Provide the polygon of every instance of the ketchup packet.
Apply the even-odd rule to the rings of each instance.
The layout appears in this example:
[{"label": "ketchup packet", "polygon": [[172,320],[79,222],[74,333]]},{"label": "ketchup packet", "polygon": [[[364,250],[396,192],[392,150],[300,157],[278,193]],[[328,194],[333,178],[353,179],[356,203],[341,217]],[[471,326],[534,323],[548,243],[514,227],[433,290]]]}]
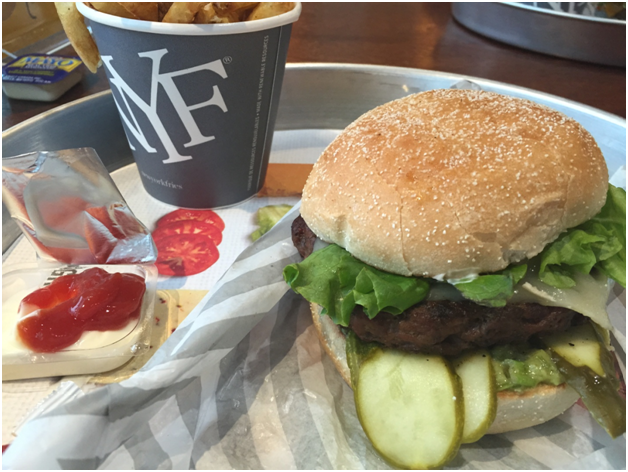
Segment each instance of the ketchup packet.
[{"label": "ketchup packet", "polygon": [[76,264],[130,264],[153,263],[156,259],[157,252],[148,230],[132,213],[94,149],[80,148],[51,152],[35,152],[2,159],[2,191],[3,201],[13,218],[26,236],[35,247],[39,257],[44,260]]}]

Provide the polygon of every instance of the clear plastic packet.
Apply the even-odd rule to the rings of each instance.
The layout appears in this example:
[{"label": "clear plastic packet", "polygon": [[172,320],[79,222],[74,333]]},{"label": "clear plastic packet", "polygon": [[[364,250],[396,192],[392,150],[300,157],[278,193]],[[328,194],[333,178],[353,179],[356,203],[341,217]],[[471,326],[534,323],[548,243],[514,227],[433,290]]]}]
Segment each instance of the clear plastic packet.
[{"label": "clear plastic packet", "polygon": [[153,263],[156,259],[157,252],[149,231],[132,213],[94,149],[80,148],[50,152],[35,152],[2,159],[2,191],[3,201],[15,221],[36,249],[38,256],[45,261],[56,261],[71,264],[134,264]]}]

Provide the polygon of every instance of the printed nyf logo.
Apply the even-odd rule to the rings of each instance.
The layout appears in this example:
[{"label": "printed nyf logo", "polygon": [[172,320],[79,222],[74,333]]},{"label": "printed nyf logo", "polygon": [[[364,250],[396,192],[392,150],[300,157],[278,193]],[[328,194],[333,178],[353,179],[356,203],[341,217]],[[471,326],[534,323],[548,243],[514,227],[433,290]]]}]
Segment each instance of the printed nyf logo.
[{"label": "printed nyf logo", "polygon": [[[207,101],[191,105],[186,104],[173,79],[177,77],[205,71],[213,72],[224,79],[228,76],[220,59],[214,61],[174,72],[160,73],[160,66],[161,60],[168,52],[167,48],[153,51],[138,53],[138,56],[150,58],[152,63],[150,99],[148,103],[141,99],[133,89],[125,82],[112,65],[113,56],[102,56],[102,60],[110,74],[110,84],[116,87],[126,110],[122,110],[122,104],[116,100],[116,105],[127,128],[148,153],[157,153],[156,149],[149,144],[128,102],[129,99],[145,114],[169,156],[162,162],[166,164],[190,160],[192,156],[180,154],[172,141],[157,112],[157,101],[159,86],[163,88],[168,98],[172,103],[190,138],[189,142],[183,144],[185,148],[191,147],[214,140],[216,136],[207,136],[202,134],[191,112],[204,107],[216,106],[226,113],[228,109],[217,85],[213,85],[213,96]],[[131,149],[135,149],[130,142]]]}]

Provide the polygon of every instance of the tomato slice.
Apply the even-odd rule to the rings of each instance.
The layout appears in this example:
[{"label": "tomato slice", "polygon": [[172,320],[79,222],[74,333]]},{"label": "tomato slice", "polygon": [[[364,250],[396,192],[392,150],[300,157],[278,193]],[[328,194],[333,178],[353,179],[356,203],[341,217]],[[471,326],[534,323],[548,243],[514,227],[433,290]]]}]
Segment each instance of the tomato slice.
[{"label": "tomato slice", "polygon": [[157,228],[167,224],[179,221],[190,220],[195,220],[214,225],[222,232],[225,228],[225,224],[218,214],[211,210],[178,209],[163,216],[157,223]]},{"label": "tomato slice", "polygon": [[215,245],[209,237],[201,234],[177,234],[170,236],[165,236],[155,241],[158,252],[158,256],[156,264],[159,273],[163,275],[178,276],[184,276],[193,275],[204,271],[214,264],[219,259],[219,252]]},{"label": "tomato slice", "polygon": [[222,232],[214,225],[200,221],[194,220],[181,220],[159,226],[157,228],[152,234],[154,240],[160,239],[167,236],[189,234],[199,234],[208,236],[217,247],[222,242]]}]

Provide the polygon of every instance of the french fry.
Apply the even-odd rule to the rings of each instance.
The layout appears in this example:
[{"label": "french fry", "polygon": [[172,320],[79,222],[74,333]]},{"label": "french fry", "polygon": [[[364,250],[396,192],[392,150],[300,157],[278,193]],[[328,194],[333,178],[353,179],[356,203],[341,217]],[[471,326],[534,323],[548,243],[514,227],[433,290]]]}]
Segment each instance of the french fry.
[{"label": "french fry", "polygon": [[115,16],[131,19],[137,19],[137,17],[123,6],[119,3],[115,2],[91,2],[92,7],[97,11]]},{"label": "french fry", "polygon": [[202,7],[197,13],[194,19],[194,23],[200,24],[204,24],[217,23],[219,19],[216,14],[216,12],[213,6],[213,3],[208,3]]},{"label": "french fry", "polygon": [[295,6],[295,2],[260,2],[251,12],[246,19],[248,21],[257,20],[271,17],[279,15],[287,12],[292,10]]},{"label": "french fry", "polygon": [[239,22],[241,19],[241,13],[237,11],[227,12],[225,15],[217,14],[216,21],[214,22],[219,23],[232,23]]},{"label": "french fry", "polygon": [[250,10],[257,6],[260,2],[214,2],[213,5],[215,10],[219,16],[225,16],[229,13],[236,12],[241,12],[245,10]]},{"label": "french fry", "polygon": [[158,21],[162,21],[164,17],[173,3],[174,2],[158,2]]},{"label": "french fry", "polygon": [[217,23],[233,23],[245,20],[251,10],[259,4],[259,2],[214,2],[212,4],[217,16],[212,22]]},{"label": "french fry", "polygon": [[98,49],[90,33],[85,24],[83,17],[77,9],[74,2],[54,2],[59,18],[69,40],[77,53],[85,65],[92,73],[96,73],[97,69],[101,62]]},{"label": "french fry", "polygon": [[174,2],[164,17],[162,21],[166,23],[192,23],[197,13],[208,2]]},{"label": "french fry", "polygon": [[120,4],[127,10],[133,14],[137,19],[147,21],[159,21],[159,11],[157,2],[121,2]]},{"label": "french fry", "polygon": [[237,12],[233,12],[226,15],[228,16],[219,16],[213,8],[206,5],[203,9],[199,10],[194,20],[194,23],[199,24],[217,24],[238,22],[240,18],[240,14]]}]

